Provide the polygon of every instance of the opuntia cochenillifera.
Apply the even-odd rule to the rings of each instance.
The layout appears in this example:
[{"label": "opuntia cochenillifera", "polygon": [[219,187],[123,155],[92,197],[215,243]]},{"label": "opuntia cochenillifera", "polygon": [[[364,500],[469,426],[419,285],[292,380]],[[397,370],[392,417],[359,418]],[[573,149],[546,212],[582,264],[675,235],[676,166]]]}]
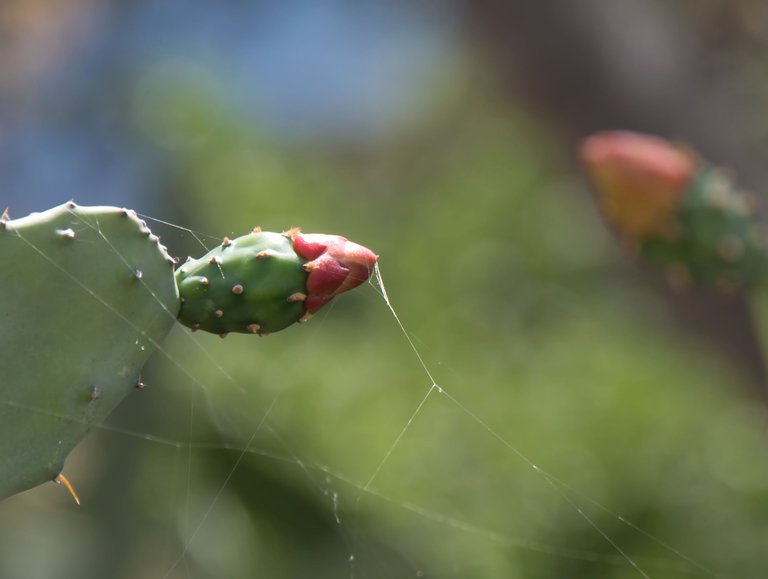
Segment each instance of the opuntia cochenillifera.
[{"label": "opuntia cochenillifera", "polygon": [[59,477],[67,455],[92,426],[100,423],[129,391],[141,384],[139,372],[176,321],[222,335],[231,332],[266,333],[278,331],[297,321],[304,321],[335,296],[368,280],[377,258],[372,252],[337,235],[302,235],[297,229],[281,234],[258,231],[221,244],[199,260],[190,260],[174,273],[174,260],[135,212],[112,207],[80,207],[71,202],[15,221],[0,216],[0,269],[5,275],[0,291],[0,499]]},{"label": "opuntia cochenillifera", "polygon": [[637,251],[649,261],[663,268],[670,282],[676,287],[701,286],[729,292],[752,288],[765,282],[768,275],[767,231],[752,196],[736,187],[724,173],[708,164],[688,149],[656,137],[624,132],[608,132],[594,135],[584,141],[581,148],[581,157],[595,185],[603,214],[630,248]]}]

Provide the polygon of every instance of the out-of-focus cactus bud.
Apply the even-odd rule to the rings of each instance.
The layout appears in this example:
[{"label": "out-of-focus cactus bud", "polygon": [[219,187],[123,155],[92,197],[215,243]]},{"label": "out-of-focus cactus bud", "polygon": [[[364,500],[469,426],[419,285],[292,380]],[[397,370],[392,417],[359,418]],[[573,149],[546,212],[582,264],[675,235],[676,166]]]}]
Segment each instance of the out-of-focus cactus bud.
[{"label": "out-of-focus cactus bud", "polygon": [[653,235],[663,235],[672,227],[686,191],[693,177],[696,167],[695,158],[687,151],[675,146],[660,138],[626,132],[607,132],[597,134],[586,139],[581,146],[581,157],[596,187],[602,209],[607,219],[621,234],[634,239],[641,239]]},{"label": "out-of-focus cactus bud", "polygon": [[607,132],[589,136],[581,145],[581,158],[594,184],[604,217],[625,240],[634,245],[645,258],[663,268],[671,284],[680,288],[696,285],[732,292],[761,283],[768,273],[768,255],[766,251],[766,226],[757,213],[753,197],[733,185],[723,172],[710,166],[688,150],[657,137],[624,132]]}]

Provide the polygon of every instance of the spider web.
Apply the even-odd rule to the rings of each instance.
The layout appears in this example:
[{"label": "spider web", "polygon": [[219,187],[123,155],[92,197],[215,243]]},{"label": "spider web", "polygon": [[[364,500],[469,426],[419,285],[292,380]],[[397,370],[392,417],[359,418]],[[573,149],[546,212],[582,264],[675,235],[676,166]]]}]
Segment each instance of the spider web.
[{"label": "spider web", "polygon": [[[135,424],[135,414],[118,412],[96,434],[110,443],[140,440],[140,452],[160,452],[166,464],[159,476],[169,479],[172,490],[162,496],[172,498],[163,533],[169,540],[144,576],[166,578],[208,576],[199,560],[211,559],[217,549],[227,552],[226,544],[212,542],[212,533],[225,522],[239,521],[248,536],[248,525],[235,512],[244,507],[237,499],[235,484],[252,460],[294,475],[291,486],[302,480],[303,493],[316,503],[336,528],[344,546],[343,567],[350,578],[402,576],[402,567],[393,568],[388,549],[382,549],[369,519],[381,516],[388,533],[396,533],[406,525],[419,528],[426,542],[403,550],[418,554],[431,539],[438,543],[446,565],[433,573],[434,555],[404,562],[412,577],[488,575],[489,571],[518,569],[521,576],[562,576],[566,569],[585,569],[605,577],[722,577],[713,568],[644,528],[535,461],[523,444],[498,425],[497,416],[487,416],[455,386],[470,381],[438,378],[434,369],[445,365],[428,361],[423,353],[429,349],[407,330],[389,296],[378,266],[364,306],[383,310],[403,345],[404,358],[389,362],[398,365],[413,364],[412,385],[417,392],[407,403],[398,405],[400,417],[385,417],[386,432],[375,452],[361,460],[346,454],[341,465],[326,462],[327,449],[291,432],[290,406],[301,394],[289,380],[278,376],[318,340],[334,339],[320,334],[332,331],[333,308],[327,308],[289,353],[279,356],[273,348],[253,365],[263,364],[271,355],[270,368],[249,369],[249,361],[234,363],[225,342],[178,328],[167,344],[152,344],[158,351],[149,382],[151,392],[181,380],[183,394],[175,393],[174,406],[161,409],[168,418],[167,433],[156,433],[157,425]],[[495,469],[479,469],[481,480],[473,482],[473,456],[459,456],[459,463],[467,462],[466,470],[455,474],[468,477],[454,487],[440,478],[443,471],[416,468],[418,475],[402,484],[411,464],[439,464],[445,454],[461,453],[472,447],[430,447],[419,441],[433,428],[447,433],[446,425],[483,448],[494,447]],[[502,526],[489,512],[507,511],[510,518],[526,519],[528,500],[586,536],[583,547],[537,539],[541,529],[519,532],[520,525]],[[478,545],[481,556],[490,558],[485,570],[452,560],[451,546],[471,542]],[[488,489],[510,486],[505,505],[484,503],[484,479],[496,469],[498,478]],[[191,237],[206,250],[220,239],[166,221],[141,216]],[[204,459],[212,453],[227,464],[223,478],[206,479]],[[536,575],[520,562],[538,556],[550,562]],[[450,499],[455,493],[475,499],[454,509]],[[190,369],[189,356],[203,360],[204,376]],[[68,463],[70,478],[76,481],[79,458]],[[371,417],[357,415],[355,427],[362,428]],[[320,388],[308,388],[320,400],[329,395]],[[124,405],[146,404],[143,393]],[[520,497],[514,496],[518,479],[524,479]],[[344,375],[348,388],[357,381]],[[119,259],[125,261],[115,246],[109,245]],[[344,364],[343,354],[332,365]],[[98,299],[88,287],[80,288]]]}]

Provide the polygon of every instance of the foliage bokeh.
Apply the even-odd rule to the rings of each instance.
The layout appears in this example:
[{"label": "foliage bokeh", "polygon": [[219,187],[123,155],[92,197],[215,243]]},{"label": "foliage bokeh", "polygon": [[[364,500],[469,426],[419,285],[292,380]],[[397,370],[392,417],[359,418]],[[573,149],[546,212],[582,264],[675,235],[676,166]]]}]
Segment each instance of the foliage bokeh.
[{"label": "foliage bokeh", "polygon": [[[0,576],[73,578],[340,577],[636,577],[638,566],[652,577],[762,576],[768,520],[768,468],[763,409],[738,370],[677,327],[665,304],[629,271],[589,201],[565,140],[553,126],[501,92],[491,65],[460,40],[448,34],[453,58],[442,58],[397,122],[366,125],[362,133],[320,129],[303,134],[292,124],[282,128],[252,112],[238,76],[212,59],[144,52],[128,65],[112,59],[108,86],[99,88],[120,107],[107,115],[96,142],[108,135],[135,156],[129,182],[145,189],[130,200],[140,212],[191,230],[149,222],[176,255],[201,254],[202,246],[260,225],[273,231],[300,224],[304,230],[340,233],[375,249],[393,306],[441,390],[435,387],[373,284],[344,297],[309,323],[267,338],[198,336],[179,328],[146,370],[146,383],[69,458],[66,471],[85,503],[78,510],[55,484],[29,492],[0,504]],[[122,203],[122,193],[99,195],[96,164],[80,175],[77,188],[101,204]],[[202,6],[182,24],[228,20],[224,10]],[[94,125],[87,106],[67,108],[68,124]],[[68,196],[51,181],[47,195]],[[26,166],[36,165],[33,146]]]}]

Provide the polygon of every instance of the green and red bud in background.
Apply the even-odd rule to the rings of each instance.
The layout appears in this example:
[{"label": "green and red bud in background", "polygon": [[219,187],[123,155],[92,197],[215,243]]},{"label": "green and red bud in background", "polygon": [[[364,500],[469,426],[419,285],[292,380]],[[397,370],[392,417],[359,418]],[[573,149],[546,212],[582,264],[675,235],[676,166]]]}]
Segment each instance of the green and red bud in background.
[{"label": "green and red bud in background", "polygon": [[703,286],[725,291],[745,289],[763,282],[768,275],[768,254],[766,250],[766,226],[757,213],[753,197],[734,186],[724,173],[708,164],[688,149],[657,137],[627,132],[602,132],[583,140],[580,150],[581,159],[597,193],[598,201],[605,219],[617,232],[624,242],[634,247],[649,261],[663,268],[674,287]]}]

